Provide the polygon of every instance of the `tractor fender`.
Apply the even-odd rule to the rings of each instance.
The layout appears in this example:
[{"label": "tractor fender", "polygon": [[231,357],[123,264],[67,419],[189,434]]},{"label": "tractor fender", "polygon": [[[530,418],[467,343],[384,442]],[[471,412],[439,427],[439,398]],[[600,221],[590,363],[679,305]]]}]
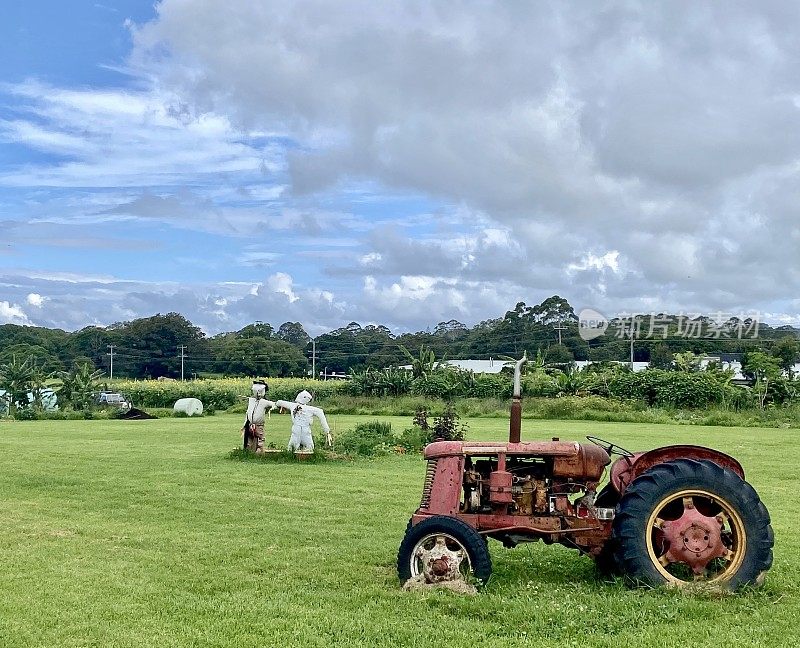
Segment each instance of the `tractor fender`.
[{"label": "tractor fender", "polygon": [[670,445],[645,452],[635,453],[629,457],[623,456],[616,460],[611,469],[610,481],[614,488],[622,495],[629,484],[640,475],[647,470],[658,464],[678,459],[708,460],[732,471],[744,480],[744,471],[740,463],[729,455],[707,447],[691,445]]}]

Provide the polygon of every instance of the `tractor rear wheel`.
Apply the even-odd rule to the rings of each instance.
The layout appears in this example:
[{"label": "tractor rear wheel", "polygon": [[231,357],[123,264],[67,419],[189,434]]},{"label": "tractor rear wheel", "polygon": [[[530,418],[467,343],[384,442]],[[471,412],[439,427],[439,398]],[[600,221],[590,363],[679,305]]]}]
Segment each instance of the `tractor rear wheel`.
[{"label": "tractor rear wheel", "polygon": [[634,581],[651,585],[669,584],[679,586],[702,580],[732,590],[748,584],[760,584],[771,565],[774,540],[769,514],[753,487],[732,471],[707,460],[678,459],[657,465],[638,476],[626,490],[618,505],[612,532],[616,562],[624,574]]},{"label": "tractor rear wheel", "polygon": [[414,526],[409,526],[399,548],[397,562],[398,574],[402,582],[421,576],[428,584],[461,578],[486,583],[491,575],[492,568],[490,555],[486,541],[474,528],[459,519],[446,516],[433,516]]}]

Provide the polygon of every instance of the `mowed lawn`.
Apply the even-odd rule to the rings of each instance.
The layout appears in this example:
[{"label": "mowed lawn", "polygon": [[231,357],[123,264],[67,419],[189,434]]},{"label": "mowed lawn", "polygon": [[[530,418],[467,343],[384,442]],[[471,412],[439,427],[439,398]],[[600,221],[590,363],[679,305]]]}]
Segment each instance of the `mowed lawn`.
[{"label": "mowed lawn", "polygon": [[[719,598],[660,590],[630,590],[618,582],[602,582],[590,560],[564,548],[537,543],[508,550],[491,541],[494,575],[482,594],[466,597],[447,592],[407,593],[400,590],[394,560],[408,517],[418,504],[425,464],[419,457],[403,456],[313,465],[231,461],[226,455],[239,443],[240,416],[220,415],[206,418],[144,421],[0,422],[0,646],[498,646],[779,646],[800,646],[800,491],[798,431],[555,421],[523,421],[524,439],[580,439],[592,433],[636,450],[675,442],[711,445],[737,456],[771,512],[776,536],[775,563],[762,590]],[[506,439],[508,422],[500,419],[469,420],[471,439]],[[272,416],[266,438],[282,446],[288,440],[289,418]],[[335,416],[337,431],[373,417]],[[398,431],[409,424],[408,418],[383,417]]]}]

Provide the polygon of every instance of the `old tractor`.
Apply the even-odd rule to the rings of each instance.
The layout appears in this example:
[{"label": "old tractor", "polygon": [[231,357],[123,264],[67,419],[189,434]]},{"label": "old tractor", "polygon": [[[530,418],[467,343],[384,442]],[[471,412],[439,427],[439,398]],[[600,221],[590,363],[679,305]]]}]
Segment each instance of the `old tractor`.
[{"label": "old tractor", "polygon": [[[622,573],[630,583],[683,585],[702,580],[731,591],[747,584],[760,584],[771,565],[774,540],[769,514],[736,459],[716,450],[694,445],[675,445],[635,453],[593,436],[585,444],[560,440],[521,442],[521,402],[520,373],[524,358],[516,363],[508,442],[436,441],[424,450],[427,467],[420,506],[412,516],[398,552],[398,572],[402,582],[414,577],[430,584],[464,577],[485,583],[493,570],[487,540],[493,538],[509,548],[527,542],[559,543],[593,558],[602,572]],[[609,463],[608,482],[600,488]]]}]

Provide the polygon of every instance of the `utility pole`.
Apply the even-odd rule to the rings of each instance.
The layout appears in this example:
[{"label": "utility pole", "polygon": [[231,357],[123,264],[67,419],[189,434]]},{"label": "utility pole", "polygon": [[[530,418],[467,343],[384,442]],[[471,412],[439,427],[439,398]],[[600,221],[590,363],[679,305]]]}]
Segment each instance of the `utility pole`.
[{"label": "utility pole", "polygon": [[180,345],[179,348],[180,352],[181,366],[181,381],[185,380],[184,379],[184,363],[186,346],[184,345]]},{"label": "utility pole", "polygon": [[114,345],[108,345],[110,351],[108,355],[110,356],[110,380],[113,380],[113,361],[114,349]]},{"label": "utility pole", "polygon": [[629,334],[630,332],[630,368],[632,372],[634,369],[634,350],[635,330],[632,324]]},{"label": "utility pole", "polygon": [[317,357],[316,350],[316,341],[312,338],[311,343],[312,341],[312,352],[311,356],[312,364],[312,379],[317,379],[316,372],[316,361]]},{"label": "utility pole", "polygon": [[558,322],[556,326],[554,328],[558,333],[558,344],[561,345],[562,343],[562,335],[561,331],[566,329],[567,327],[563,326],[562,322]]}]

